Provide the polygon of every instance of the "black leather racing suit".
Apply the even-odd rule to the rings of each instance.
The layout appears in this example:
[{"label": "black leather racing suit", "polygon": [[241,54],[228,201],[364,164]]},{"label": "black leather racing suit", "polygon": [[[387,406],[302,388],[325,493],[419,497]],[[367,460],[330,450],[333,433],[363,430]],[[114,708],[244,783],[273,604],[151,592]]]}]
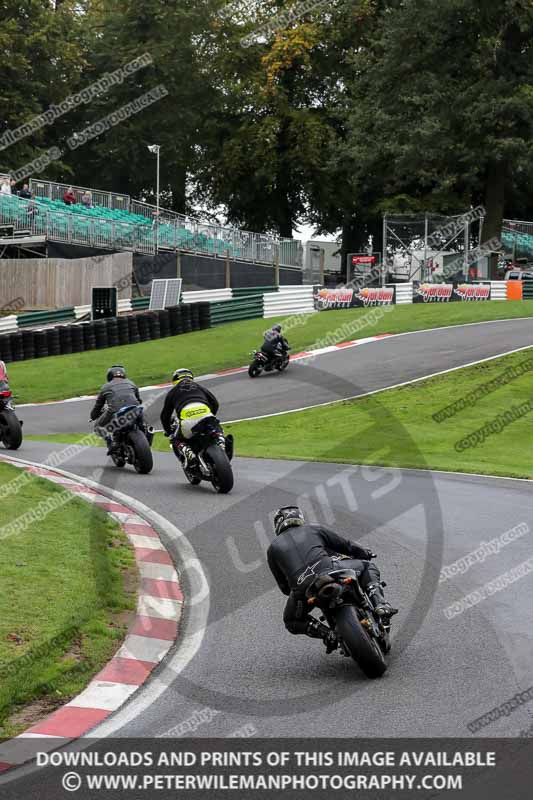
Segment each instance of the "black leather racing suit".
[{"label": "black leather racing suit", "polygon": [[205,403],[215,416],[219,408],[219,404],[216,398],[210,391],[193,380],[187,379],[183,379],[167,393],[164,403],[160,418],[165,434],[169,435],[171,431],[173,411],[178,419],[181,411],[185,405],[196,402]]},{"label": "black leather racing suit", "polygon": [[136,406],[141,404],[141,399],[139,391],[137,387],[133,382],[126,378],[115,378],[103,385],[97,398],[94,406],[90,414],[90,419],[96,421],[95,429],[100,435],[104,435],[103,430],[110,422],[115,412],[125,406]]},{"label": "black leather racing suit", "polygon": [[270,361],[277,352],[285,355],[289,348],[288,341],[279,333],[270,330],[265,332],[264,337],[264,341],[261,347],[261,351],[265,354]]},{"label": "black leather racing suit", "polygon": [[[301,526],[292,526],[275,538],[267,552],[268,564],[282,593],[289,596],[284,612],[284,622],[288,631],[293,634],[306,634],[310,619],[309,614],[310,609],[306,602],[305,591],[311,580],[320,574],[336,569],[352,569],[357,572],[362,587],[380,583],[380,572],[376,565],[368,559],[372,551],[340,536],[330,529],[317,525],[305,524]],[[340,555],[352,558],[338,559]]]}]

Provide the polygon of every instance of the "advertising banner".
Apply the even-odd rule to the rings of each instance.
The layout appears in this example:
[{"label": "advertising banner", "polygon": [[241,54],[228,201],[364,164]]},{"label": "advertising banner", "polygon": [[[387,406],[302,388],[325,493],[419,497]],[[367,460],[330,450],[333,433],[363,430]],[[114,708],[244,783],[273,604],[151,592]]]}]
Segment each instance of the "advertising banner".
[{"label": "advertising banner", "polygon": [[364,287],[360,289],[356,288],[343,287],[331,289],[317,287],[314,296],[314,302],[316,310],[326,310],[356,307],[371,307],[389,305],[395,303],[395,287]]},{"label": "advertising banner", "polygon": [[413,286],[413,302],[435,303],[461,301],[477,301],[490,300],[491,296],[491,283],[483,284],[453,283],[438,284],[428,283],[421,283],[417,286]]}]

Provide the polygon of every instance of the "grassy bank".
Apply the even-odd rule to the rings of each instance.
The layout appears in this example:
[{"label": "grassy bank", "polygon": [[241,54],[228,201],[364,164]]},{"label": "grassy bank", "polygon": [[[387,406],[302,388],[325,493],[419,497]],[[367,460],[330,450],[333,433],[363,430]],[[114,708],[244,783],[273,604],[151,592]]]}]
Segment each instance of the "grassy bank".
[{"label": "grassy bank", "polygon": [[[10,378],[19,402],[36,402],[95,393],[103,382],[107,368],[114,363],[125,363],[131,377],[140,386],[168,381],[173,370],[180,366],[187,366],[200,374],[242,365],[248,361],[250,351],[262,342],[262,333],[274,320],[258,319],[228,324],[220,327],[150,342],[89,352],[14,363],[9,365]],[[521,302],[501,302],[397,305],[376,320],[375,309],[357,308],[306,315],[301,323],[289,329],[287,335],[294,352],[326,344],[384,333],[398,333],[442,326],[526,316],[533,316],[533,300]]]},{"label": "grassy bank", "polygon": [[[102,511],[43,479],[31,477],[17,491],[2,498],[0,506],[0,572],[2,591],[0,595],[0,737],[14,735],[77,694],[111,657],[121,643],[135,605],[137,575],[132,551],[119,526]],[[30,509],[37,509],[52,498],[59,505],[38,521],[28,523],[22,516]],[[19,469],[0,463],[0,485],[5,486],[22,474]],[[17,522],[18,531],[5,527]],[[59,506],[62,497],[67,501]]]}]

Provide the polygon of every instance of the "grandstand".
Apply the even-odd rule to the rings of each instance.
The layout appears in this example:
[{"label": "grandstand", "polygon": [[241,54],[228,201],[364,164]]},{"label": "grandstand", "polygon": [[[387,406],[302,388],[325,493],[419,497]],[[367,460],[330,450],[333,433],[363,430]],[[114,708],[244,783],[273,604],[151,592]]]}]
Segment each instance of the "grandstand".
[{"label": "grandstand", "polygon": [[88,207],[78,202],[67,206],[62,199],[67,185],[32,179],[29,186],[35,197],[31,201],[7,194],[0,195],[0,224],[13,225],[15,231],[25,230],[47,239],[114,250],[129,250],[140,253],[153,254],[159,250],[176,251],[181,250],[197,254],[226,257],[253,262],[293,267],[302,267],[302,250],[300,242],[208,223],[165,209],[160,209],[124,195],[79,187],[72,187],[78,201],[86,190],[91,193],[93,207]]},{"label": "grandstand", "polygon": [[504,220],[502,232],[502,242],[507,250],[512,253],[514,258],[526,257],[529,260],[533,260],[533,222],[514,220]]}]

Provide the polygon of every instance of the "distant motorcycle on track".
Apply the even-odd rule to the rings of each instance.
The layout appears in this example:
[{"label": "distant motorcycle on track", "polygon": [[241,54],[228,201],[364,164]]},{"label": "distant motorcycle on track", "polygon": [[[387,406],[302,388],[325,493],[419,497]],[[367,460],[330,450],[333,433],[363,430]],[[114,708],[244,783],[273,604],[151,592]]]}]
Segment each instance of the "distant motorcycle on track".
[{"label": "distant motorcycle on track", "polygon": [[9,386],[7,372],[4,362],[0,360],[0,439],[6,448],[14,450],[18,449],[21,445],[23,437],[22,430],[22,421],[19,420],[16,414],[12,398],[12,392]]},{"label": "distant motorcycle on track", "polygon": [[319,608],[323,615],[320,619],[336,632],[339,642],[339,648],[342,654],[353,659],[368,678],[377,678],[382,676],[388,667],[384,656],[390,651],[390,621],[386,622],[375,614],[373,605],[358,581],[357,573],[350,569],[339,569],[317,576],[307,589],[306,594],[308,606]]},{"label": "distant motorcycle on track", "polygon": [[288,352],[277,352],[270,358],[260,350],[252,350],[253,359],[248,369],[248,373],[251,378],[258,377],[263,371],[270,372],[275,369],[281,372],[285,370],[289,364],[289,357]]}]

